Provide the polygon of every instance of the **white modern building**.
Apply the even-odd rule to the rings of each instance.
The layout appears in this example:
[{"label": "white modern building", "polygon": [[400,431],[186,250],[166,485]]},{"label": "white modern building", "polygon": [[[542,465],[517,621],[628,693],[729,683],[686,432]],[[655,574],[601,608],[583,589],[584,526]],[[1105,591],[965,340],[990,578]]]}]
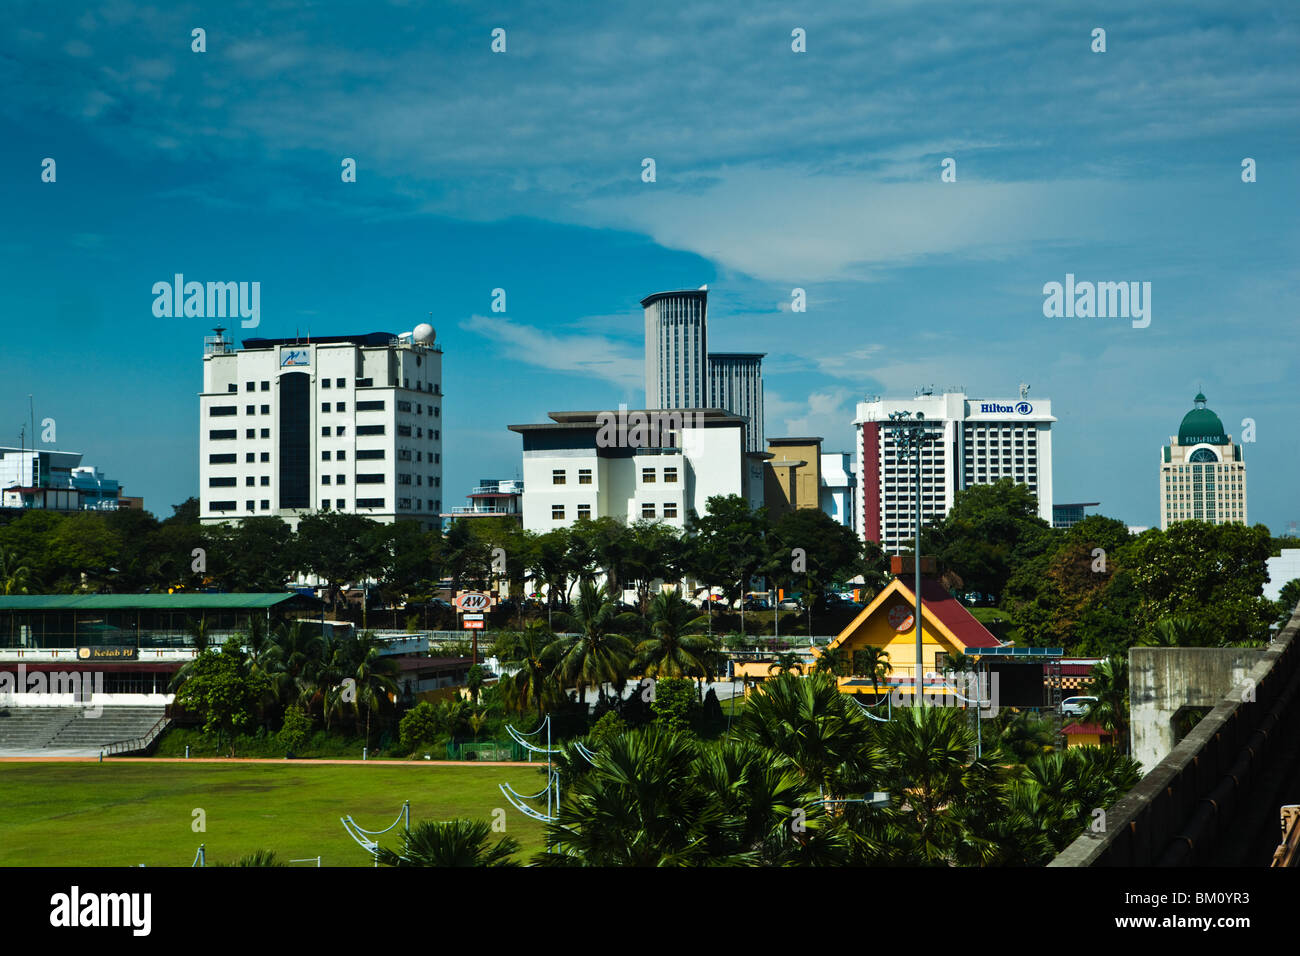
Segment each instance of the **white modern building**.
[{"label": "white modern building", "polygon": [[762,452],[765,448],[763,397],[763,385],[761,363],[765,353],[721,353],[709,352],[708,357],[708,403],[710,407],[721,408],[748,420],[746,431],[747,451]]},{"label": "white modern building", "polygon": [[855,418],[858,504],[861,510],[860,531],[865,539],[877,542],[888,552],[909,544],[915,534],[915,460],[899,460],[899,447],[889,425],[891,412],[922,413],[930,439],[923,447],[921,462],[921,523],[944,517],[954,504],[957,492],[973,485],[991,484],[1005,477],[1027,485],[1038,501],[1038,515],[1050,524],[1053,516],[1052,493],[1051,425],[1055,422],[1048,399],[1028,401],[1028,386],[1021,386],[1021,397],[1004,399],[970,398],[960,389],[949,389],[939,396],[927,391],[911,399],[872,399],[858,404]]},{"label": "white modern building", "polygon": [[701,289],[654,293],[640,300],[645,312],[645,386],[647,407],[653,409],[692,409],[708,407],[707,316],[707,287]]},{"label": "white modern building", "polygon": [[248,338],[236,351],[220,328],[205,340],[203,391],[200,396],[200,520],[208,524],[256,515],[277,515],[295,526],[300,515],[317,510],[357,513],[382,522],[414,518],[426,531],[439,526],[442,507],[442,429],[441,352],[427,323],[399,336],[384,333],[284,339]]},{"label": "white modern building", "polygon": [[1184,416],[1179,431],[1162,450],[1160,473],[1161,530],[1180,520],[1198,520],[1214,524],[1247,523],[1246,471],[1241,446],[1233,443],[1216,414],[1207,408],[1205,395],[1198,393],[1194,399],[1194,408]]},{"label": "white modern building", "polygon": [[856,532],[857,528],[855,503],[857,494],[853,457],[849,452],[821,453],[819,504],[822,510],[840,524]]},{"label": "white modern building", "polygon": [[[720,409],[700,409],[687,416],[693,424],[666,428],[653,446],[628,443],[628,430],[620,429],[614,441],[608,441],[600,423],[611,414],[586,411],[549,413],[550,423],[510,425],[523,439],[523,527],[528,531],[543,532],[570,525],[578,520],[612,516],[629,524],[641,519],[658,520],[680,528],[690,513],[704,514],[709,496],[742,494],[755,509],[763,504],[763,453],[749,453],[745,447],[745,419]],[[628,422],[635,423],[638,416],[654,417],[655,410],[622,412]]]},{"label": "white modern building", "polygon": [[467,505],[453,508],[440,516],[444,519],[444,528],[452,522],[465,518],[496,517],[509,517],[519,521],[522,516],[523,481],[515,479],[481,479],[473,492],[467,495]]}]

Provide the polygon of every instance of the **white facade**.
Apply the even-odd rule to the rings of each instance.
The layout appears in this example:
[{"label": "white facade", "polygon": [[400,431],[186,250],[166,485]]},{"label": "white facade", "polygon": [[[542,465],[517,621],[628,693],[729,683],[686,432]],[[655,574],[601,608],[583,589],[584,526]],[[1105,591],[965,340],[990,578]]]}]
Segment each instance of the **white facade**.
[{"label": "white facade", "polygon": [[645,378],[646,404],[649,409],[682,409],[708,407],[707,321],[707,289],[655,293],[640,301],[645,313]]},{"label": "white facade", "polygon": [[915,460],[900,461],[889,415],[901,411],[923,414],[931,440],[923,446],[921,465],[921,523],[943,518],[954,505],[957,492],[973,485],[991,484],[1005,477],[1027,485],[1038,501],[1038,515],[1051,524],[1052,509],[1051,426],[1054,421],[1049,400],[968,398],[964,392],[950,391],[940,395],[921,395],[908,400],[878,399],[858,404],[855,420],[859,529],[865,539],[878,541],[887,552],[911,542],[915,532]]},{"label": "white facade", "polygon": [[857,528],[855,503],[857,490],[852,457],[848,452],[824,453],[820,456],[821,487],[819,494],[821,509],[838,523],[856,532]]},{"label": "white facade", "polygon": [[1283,548],[1278,556],[1268,558],[1266,563],[1269,580],[1263,587],[1263,598],[1272,601],[1279,600],[1282,588],[1291,581],[1300,578],[1300,548]]},{"label": "white facade", "polygon": [[719,410],[706,410],[703,427],[686,427],[673,431],[671,441],[662,447],[599,447],[596,412],[550,413],[554,423],[509,426],[523,436],[523,528],[537,533],[571,525],[578,519],[611,516],[630,524],[641,519],[661,521],[682,529],[689,513],[705,514],[709,496],[737,494],[747,497],[754,508],[762,504],[761,458],[748,456],[744,447],[744,420]]},{"label": "white facade", "polygon": [[764,353],[709,353],[708,358],[708,403],[710,407],[720,408],[747,419],[747,451],[762,452],[766,449],[765,438],[761,361]]},{"label": "white facade", "polygon": [[358,513],[382,522],[416,518],[426,530],[438,526],[442,502],[442,431],[441,352],[429,333],[421,343],[383,333],[298,340],[244,339],[244,349],[232,350],[221,334],[209,337],[204,358],[204,384],[200,399],[200,519],[207,524],[255,515],[277,515],[295,527],[300,514],[318,510]]}]

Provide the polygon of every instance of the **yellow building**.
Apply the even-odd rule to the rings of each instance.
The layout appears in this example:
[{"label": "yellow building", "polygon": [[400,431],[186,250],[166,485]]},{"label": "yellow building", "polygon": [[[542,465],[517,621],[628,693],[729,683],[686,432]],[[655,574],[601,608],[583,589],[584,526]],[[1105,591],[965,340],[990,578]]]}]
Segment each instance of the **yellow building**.
[{"label": "yellow building", "polygon": [[[913,623],[915,604],[914,589],[897,576],[876,597],[827,647],[841,651],[847,662],[852,663],[854,652],[870,647],[882,648],[888,655],[886,676],[877,682],[881,700],[888,692],[913,695],[916,670],[915,631]],[[944,658],[963,657],[966,651],[1001,646],[1000,641],[936,580],[922,575],[922,674],[938,673],[942,668]],[[841,692],[872,696],[873,689],[870,677],[856,674],[838,680]],[[936,678],[922,686],[943,685]]]},{"label": "yellow building", "polygon": [[764,485],[765,501],[770,517],[774,520],[793,510],[820,509],[821,472],[820,468],[822,437],[806,437],[801,438],[774,438],[768,440],[768,453],[774,457],[766,463]]}]

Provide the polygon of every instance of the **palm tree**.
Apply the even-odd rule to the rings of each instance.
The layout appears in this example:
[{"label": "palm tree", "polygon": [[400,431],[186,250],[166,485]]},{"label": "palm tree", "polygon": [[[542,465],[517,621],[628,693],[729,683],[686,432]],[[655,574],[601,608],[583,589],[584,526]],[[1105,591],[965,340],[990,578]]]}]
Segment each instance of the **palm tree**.
[{"label": "palm tree", "polygon": [[520,849],[519,843],[511,837],[503,837],[491,846],[492,824],[483,820],[454,819],[446,822],[432,821],[421,821],[413,829],[403,832],[401,851],[381,847],[376,854],[376,861],[384,866],[401,867],[513,867],[521,865],[513,857]]},{"label": "palm tree", "polygon": [[892,665],[889,660],[889,652],[880,646],[868,645],[853,652],[851,671],[854,675],[867,677],[872,681],[873,699],[878,701],[879,694],[878,689],[879,683],[887,679],[889,674],[892,670]]},{"label": "palm tree", "polygon": [[502,658],[503,667],[516,669],[514,673],[504,677],[501,682],[507,705],[520,713],[534,706],[540,719],[547,708],[562,696],[554,675],[557,655],[553,648],[553,636],[546,623],[539,620],[529,623],[518,640],[509,649],[503,649],[507,656]]},{"label": "palm tree", "polygon": [[1141,646],[1176,647],[1211,646],[1204,628],[1198,620],[1188,615],[1168,615],[1157,620],[1154,626],[1154,631],[1143,636],[1139,642]]},{"label": "palm tree", "polygon": [[546,837],[553,851],[536,855],[533,862],[542,865],[631,866],[680,866],[727,862],[710,857],[710,837],[726,826],[726,810],[698,780],[695,765],[702,746],[689,734],[662,730],[654,725],[612,738],[605,745],[596,764],[568,787],[555,821],[546,825]]},{"label": "palm tree", "polygon": [[394,701],[398,692],[396,677],[398,673],[398,664],[393,658],[382,655],[381,650],[372,632],[364,632],[354,643],[352,654],[356,662],[350,677],[355,681],[354,690],[353,710],[359,717],[359,709],[364,706],[366,713],[365,745],[369,747],[370,721],[373,712]]},{"label": "palm tree", "polygon": [[802,677],[804,670],[802,658],[797,653],[791,652],[779,654],[769,667],[769,674],[785,675],[796,672]]},{"label": "palm tree", "polygon": [[591,685],[601,688],[604,683],[625,683],[634,649],[631,641],[612,630],[617,626],[635,626],[639,624],[639,616],[619,611],[612,594],[606,588],[597,588],[589,578],[581,581],[578,598],[572,614],[564,613],[555,616],[558,624],[567,630],[576,632],[573,636],[558,638],[550,645],[556,657],[556,675],[562,680],[576,683],[580,701],[585,705],[585,689]]},{"label": "palm tree", "polygon": [[713,648],[710,641],[693,633],[707,624],[707,617],[697,614],[695,608],[673,591],[660,591],[650,602],[648,614],[649,636],[635,647],[637,658],[632,667],[648,677],[669,677],[704,676],[706,669],[705,655]]},{"label": "palm tree", "polygon": [[1084,718],[1085,722],[1098,724],[1110,734],[1121,754],[1128,754],[1129,694],[1128,660],[1120,655],[1100,662],[1093,668],[1086,692],[1097,699],[1090,704]]},{"label": "palm tree", "polygon": [[27,594],[30,577],[30,569],[19,561],[13,551],[0,549],[0,594],[7,595]]},{"label": "palm tree", "polygon": [[839,691],[833,679],[816,672],[805,679],[784,673],[760,685],[747,700],[747,704],[736,724],[739,736],[786,758],[822,794],[856,790],[867,782],[881,756],[871,744],[866,719]]},{"label": "palm tree", "polygon": [[850,661],[846,651],[839,647],[827,647],[817,658],[814,664],[814,671],[828,674],[833,677],[839,677],[848,675],[850,665]]}]

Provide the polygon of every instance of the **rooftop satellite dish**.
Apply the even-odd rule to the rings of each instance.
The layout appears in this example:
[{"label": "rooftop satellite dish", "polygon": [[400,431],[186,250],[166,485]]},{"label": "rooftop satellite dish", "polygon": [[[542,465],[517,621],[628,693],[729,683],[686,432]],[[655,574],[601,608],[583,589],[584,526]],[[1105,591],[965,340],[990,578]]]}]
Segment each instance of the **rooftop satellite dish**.
[{"label": "rooftop satellite dish", "polygon": [[699,287],[699,291],[706,291],[708,290],[708,286],[709,285],[705,284]]}]

